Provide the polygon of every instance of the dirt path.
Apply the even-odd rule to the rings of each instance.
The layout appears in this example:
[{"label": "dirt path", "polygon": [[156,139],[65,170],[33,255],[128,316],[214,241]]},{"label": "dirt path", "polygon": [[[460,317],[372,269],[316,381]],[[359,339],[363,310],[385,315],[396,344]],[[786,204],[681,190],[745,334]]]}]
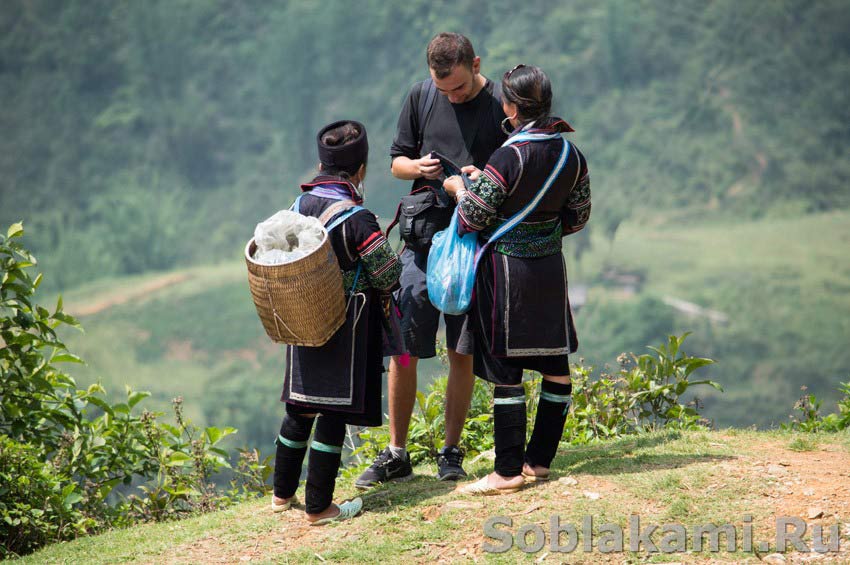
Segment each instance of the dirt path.
[{"label": "dirt path", "polygon": [[817,523],[823,519],[826,524],[833,519],[848,518],[847,512],[850,507],[850,453],[838,446],[828,445],[821,446],[818,450],[801,452],[789,450],[777,442],[776,444],[763,444],[763,451],[750,457],[752,462],[748,473],[754,478],[760,478],[767,483],[761,494],[769,500],[776,516],[795,516]]},{"label": "dirt path", "polygon": [[[726,196],[733,197],[743,193],[749,187],[753,187],[759,184],[768,165],[768,160],[766,154],[762,151],[758,151],[755,156],[755,160],[750,167],[748,172],[730,186],[726,191]],[[719,98],[724,101],[722,108],[732,117],[732,124],[734,140],[739,144],[747,138],[744,132],[744,122],[740,113],[734,105],[729,100],[731,96],[731,91],[725,87],[721,87],[718,93]]]},{"label": "dirt path", "polygon": [[77,317],[88,316],[102,312],[116,306],[143,299],[154,293],[163,289],[183,282],[191,278],[188,273],[171,273],[153,279],[138,285],[118,291],[113,291],[105,294],[90,302],[77,305],[73,304],[67,306],[66,311]]}]

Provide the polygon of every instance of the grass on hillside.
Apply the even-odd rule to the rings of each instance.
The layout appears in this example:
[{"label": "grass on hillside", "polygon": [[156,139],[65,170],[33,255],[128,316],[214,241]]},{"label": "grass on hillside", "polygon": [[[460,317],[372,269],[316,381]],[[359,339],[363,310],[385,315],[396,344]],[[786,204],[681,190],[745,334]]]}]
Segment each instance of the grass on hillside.
[{"label": "grass on hillside", "polygon": [[[662,554],[581,552],[582,545],[571,555],[551,553],[548,536],[541,552],[527,556],[515,546],[506,553],[494,554],[483,551],[482,543],[500,543],[483,535],[483,523],[489,516],[511,517],[515,534],[521,526],[539,524],[548,533],[552,514],[580,530],[584,516],[592,516],[597,543],[602,533],[598,529],[604,522],[622,526],[628,548],[628,516],[638,514],[642,525],[681,522],[691,537],[693,525],[731,523],[742,536],[744,515],[751,515],[755,541],[772,540],[777,516],[800,516],[811,525],[843,524],[842,553],[828,555],[821,562],[846,562],[850,557],[850,492],[846,490],[850,475],[850,433],[806,435],[818,445],[802,453],[790,447],[801,438],[799,434],[728,429],[717,432],[664,432],[616,440],[582,448],[562,447],[554,465],[555,479],[510,496],[477,498],[452,493],[453,485],[434,480],[431,466],[419,466],[415,481],[391,484],[365,494],[365,513],[353,521],[320,528],[307,527],[300,510],[273,515],[266,499],[178,522],[150,524],[51,546],[23,560],[34,563],[186,562],[251,561],[289,563],[330,562],[417,562],[484,560],[496,563],[513,563],[520,559],[539,559],[545,562],[621,563],[625,561],[702,563],[711,560],[758,563],[754,553],[739,551]],[[354,496],[353,478],[340,478],[337,485],[336,500]],[[473,478],[485,475],[493,463],[483,460],[468,466]],[[823,517],[809,519],[807,513],[813,505],[823,511]],[[659,530],[651,538],[658,544],[662,536]],[[803,538],[811,541],[811,531]]]}]

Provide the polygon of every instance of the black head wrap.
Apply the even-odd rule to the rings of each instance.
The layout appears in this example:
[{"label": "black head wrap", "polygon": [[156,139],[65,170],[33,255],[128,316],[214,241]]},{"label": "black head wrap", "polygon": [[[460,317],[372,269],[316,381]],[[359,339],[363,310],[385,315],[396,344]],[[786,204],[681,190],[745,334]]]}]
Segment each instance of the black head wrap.
[{"label": "black head wrap", "polygon": [[[345,120],[331,123],[320,130],[317,136],[318,153],[320,162],[328,168],[347,170],[365,163],[368,157],[368,141],[365,127],[359,122],[351,120]],[[330,130],[346,125],[350,124],[356,126],[360,132],[358,137],[346,144],[333,146],[325,144],[322,140],[323,136]]]}]

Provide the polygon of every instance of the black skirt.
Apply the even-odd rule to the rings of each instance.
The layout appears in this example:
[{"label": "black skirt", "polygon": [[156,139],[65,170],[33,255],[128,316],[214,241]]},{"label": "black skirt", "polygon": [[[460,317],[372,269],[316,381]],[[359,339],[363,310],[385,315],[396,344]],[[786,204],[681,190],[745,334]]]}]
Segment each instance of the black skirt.
[{"label": "black skirt", "polygon": [[515,385],[521,383],[523,370],[527,369],[554,376],[569,375],[568,355],[577,349],[578,344],[568,298],[566,268],[562,254],[556,254],[538,258],[522,258],[509,256],[490,250],[480,261],[476,277],[475,291],[470,313],[470,322],[475,335],[474,364],[473,371],[479,377],[499,385]]},{"label": "black skirt", "polygon": [[381,405],[381,390],[383,366],[384,329],[382,308],[378,294],[373,289],[354,294],[348,303],[346,321],[327,343],[319,347],[287,346],[285,378],[281,400],[289,405],[291,411],[303,414],[317,413],[338,415],[348,424],[360,426],[380,426],[382,422]]}]

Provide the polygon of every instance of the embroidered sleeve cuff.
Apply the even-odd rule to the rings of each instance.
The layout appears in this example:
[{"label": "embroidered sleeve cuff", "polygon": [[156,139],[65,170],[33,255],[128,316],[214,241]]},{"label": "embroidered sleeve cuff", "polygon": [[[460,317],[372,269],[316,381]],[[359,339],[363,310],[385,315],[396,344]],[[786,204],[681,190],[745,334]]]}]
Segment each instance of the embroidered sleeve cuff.
[{"label": "embroidered sleeve cuff", "polygon": [[470,230],[480,231],[492,224],[496,217],[496,212],[506,198],[506,191],[503,185],[493,179],[489,165],[487,170],[472,184],[458,204],[459,217]]},{"label": "embroidered sleeve cuff", "polygon": [[584,228],[589,219],[591,211],[591,193],[590,188],[589,175],[585,174],[578,182],[572,192],[565,206],[563,213],[563,232],[565,235],[577,232]]},{"label": "embroidered sleeve cuff", "polygon": [[364,241],[357,249],[363,263],[364,271],[372,287],[384,291],[390,290],[396,285],[401,273],[401,265],[396,254],[389,243],[381,232],[375,232]]}]

